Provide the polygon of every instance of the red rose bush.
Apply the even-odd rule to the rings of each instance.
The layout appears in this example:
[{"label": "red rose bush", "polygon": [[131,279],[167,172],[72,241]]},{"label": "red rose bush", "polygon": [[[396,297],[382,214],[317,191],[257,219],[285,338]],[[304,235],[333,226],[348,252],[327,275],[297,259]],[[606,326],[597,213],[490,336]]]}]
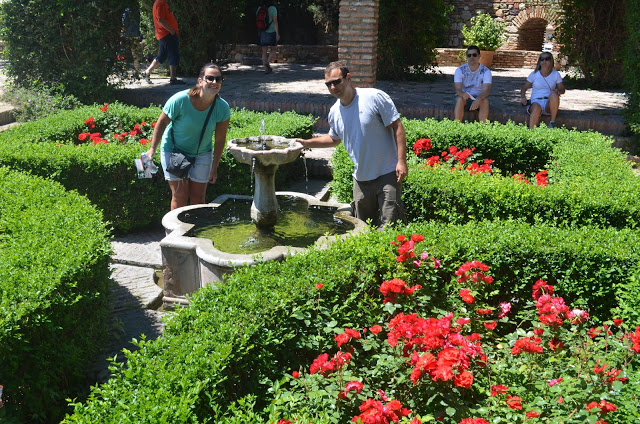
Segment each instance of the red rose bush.
[{"label": "red rose bush", "polygon": [[[460,264],[448,282],[441,282],[448,292],[445,302],[435,300],[425,291],[429,281],[437,281],[443,263],[420,247],[424,236],[414,234],[410,236],[400,235],[393,241],[396,276],[379,283],[380,322],[327,323],[326,332],[335,334],[333,346],[305,366],[291,372],[273,385],[275,398],[270,408],[270,422],[321,423],[356,423],[371,424],[440,422],[452,424],[507,423],[613,423],[620,408],[616,401],[628,379],[626,372],[640,353],[640,327],[627,328],[623,320],[594,322],[586,310],[571,307],[546,280],[538,279],[531,287],[531,298],[490,303],[499,298],[489,264],[474,260]],[[327,288],[317,293],[319,303]]]}]

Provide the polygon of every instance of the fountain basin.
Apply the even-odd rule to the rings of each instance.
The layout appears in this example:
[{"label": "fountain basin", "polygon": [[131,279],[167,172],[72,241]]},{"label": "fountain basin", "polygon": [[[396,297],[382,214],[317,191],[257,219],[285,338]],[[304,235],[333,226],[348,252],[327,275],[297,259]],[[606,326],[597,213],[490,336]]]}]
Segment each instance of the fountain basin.
[{"label": "fountain basin", "polygon": [[[216,285],[236,269],[243,266],[251,266],[268,261],[281,261],[296,253],[306,251],[308,248],[277,245],[259,253],[252,254],[228,253],[218,250],[210,239],[188,236],[195,224],[182,221],[179,216],[190,212],[194,213],[203,208],[218,208],[226,201],[234,199],[250,201],[251,196],[229,195],[222,195],[209,204],[192,205],[176,209],[166,214],[162,222],[167,235],[160,243],[163,265],[164,291],[163,304],[169,309],[174,303],[188,304],[187,296],[208,284]],[[277,192],[277,196],[290,196],[303,199],[311,206],[335,208],[334,216],[339,219],[351,223],[354,229],[347,234],[361,233],[366,227],[365,223],[351,215],[350,205],[320,201],[311,195],[292,192]],[[312,244],[322,249],[348,234],[321,236]]]},{"label": "fountain basin", "polygon": [[297,159],[304,147],[295,140],[271,135],[241,138],[228,141],[227,148],[238,162],[250,165],[252,174],[255,175],[255,188],[253,200],[251,207],[251,218],[256,226],[266,228],[274,226],[279,218],[279,208],[275,192],[275,174],[279,165],[291,162]]},{"label": "fountain basin", "polygon": [[265,135],[228,140],[227,144],[227,148],[237,161],[245,164],[254,165],[254,157],[256,165],[268,166],[273,165],[280,165],[291,162],[297,159],[303,149],[302,145],[293,139],[288,139],[284,137],[269,135]]}]

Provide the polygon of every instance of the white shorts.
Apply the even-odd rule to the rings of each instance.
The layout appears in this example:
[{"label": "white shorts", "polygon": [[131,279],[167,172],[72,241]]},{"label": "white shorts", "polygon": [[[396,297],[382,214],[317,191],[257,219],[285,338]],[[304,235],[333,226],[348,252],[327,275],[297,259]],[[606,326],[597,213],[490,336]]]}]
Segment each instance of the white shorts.
[{"label": "white shorts", "polygon": [[[538,103],[541,107],[542,111],[542,115],[550,115],[550,113],[546,112],[546,107],[548,100],[548,98],[540,98],[536,99],[531,99],[531,104],[536,103]],[[527,108],[527,113],[530,114],[530,110],[531,105],[530,104]]]}]

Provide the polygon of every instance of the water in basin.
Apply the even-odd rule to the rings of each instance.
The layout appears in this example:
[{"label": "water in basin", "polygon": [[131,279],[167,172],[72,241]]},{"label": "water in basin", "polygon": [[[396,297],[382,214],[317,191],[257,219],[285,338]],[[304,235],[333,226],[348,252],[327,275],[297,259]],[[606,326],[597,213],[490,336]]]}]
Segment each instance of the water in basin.
[{"label": "water in basin", "polygon": [[184,236],[212,239],[214,247],[223,252],[237,254],[253,254],[265,251],[277,245],[296,247],[310,247],[320,236],[344,234],[354,229],[354,224],[334,217],[337,207],[325,206],[310,206],[306,200],[293,196],[277,196],[280,209],[280,217],[275,226],[268,228],[259,228],[252,221],[250,214],[251,200],[229,199],[216,208],[193,209],[180,213],[178,217],[180,221],[195,225]]}]

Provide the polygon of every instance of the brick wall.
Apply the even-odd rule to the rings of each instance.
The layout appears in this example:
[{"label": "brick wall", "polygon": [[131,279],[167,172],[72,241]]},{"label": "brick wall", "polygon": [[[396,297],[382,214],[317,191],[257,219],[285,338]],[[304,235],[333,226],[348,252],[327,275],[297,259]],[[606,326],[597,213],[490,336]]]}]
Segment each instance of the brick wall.
[{"label": "brick wall", "polygon": [[376,85],[377,49],[377,41],[379,6],[379,0],[340,0],[338,55],[340,60],[344,60],[348,65],[354,85],[362,87],[372,87]]},{"label": "brick wall", "polygon": [[[279,45],[277,49],[277,53],[273,61],[277,63],[292,63],[315,64],[327,64],[338,59],[338,47],[334,45]],[[231,59],[235,62],[246,64],[261,64],[261,47],[256,44],[237,44],[231,53]]]},{"label": "brick wall", "polygon": [[[496,50],[491,68],[535,68],[539,54],[539,51],[511,50]],[[449,48],[439,48],[437,60],[439,66],[459,66],[467,61],[463,55],[459,56],[460,52],[464,53],[465,49]]]}]

